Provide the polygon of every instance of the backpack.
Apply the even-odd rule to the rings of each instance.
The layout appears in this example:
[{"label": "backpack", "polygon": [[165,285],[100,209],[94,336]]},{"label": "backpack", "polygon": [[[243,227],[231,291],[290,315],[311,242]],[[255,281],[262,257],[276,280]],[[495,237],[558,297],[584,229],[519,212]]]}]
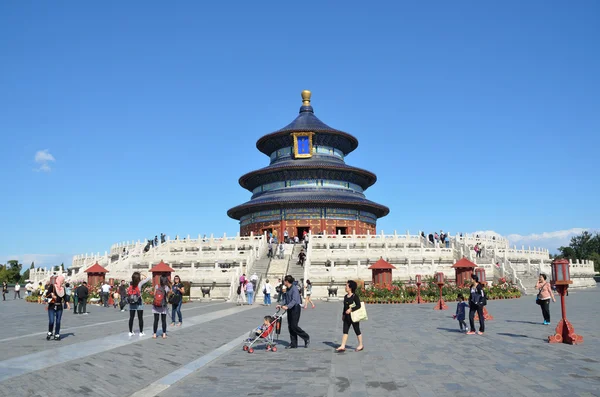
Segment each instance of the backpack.
[{"label": "backpack", "polygon": [[167,306],[166,293],[165,289],[162,287],[158,287],[156,290],[154,295],[153,306],[159,308],[165,307]]},{"label": "backpack", "polygon": [[131,286],[127,289],[127,299],[126,297],[127,302],[131,305],[136,305],[141,303],[141,293],[139,287],[135,287]]},{"label": "backpack", "polygon": [[237,289],[237,294],[240,295],[241,293],[241,288],[242,288],[240,284]]}]

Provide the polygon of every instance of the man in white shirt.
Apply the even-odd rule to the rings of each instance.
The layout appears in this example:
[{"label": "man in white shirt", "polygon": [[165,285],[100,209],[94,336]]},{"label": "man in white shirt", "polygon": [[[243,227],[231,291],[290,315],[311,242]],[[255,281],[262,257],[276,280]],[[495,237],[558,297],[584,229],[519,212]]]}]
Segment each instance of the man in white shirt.
[{"label": "man in white shirt", "polygon": [[30,281],[29,280],[25,287],[26,289],[26,295],[30,297],[34,289],[33,283]]},{"label": "man in white shirt", "polygon": [[18,282],[15,285],[14,290],[15,292],[14,299],[16,299],[18,295],[19,299],[23,299],[22,298],[20,295],[20,286]]},{"label": "man in white shirt", "polygon": [[101,296],[104,307],[108,307],[109,293],[110,295],[111,286],[105,281],[103,285],[101,287]]}]

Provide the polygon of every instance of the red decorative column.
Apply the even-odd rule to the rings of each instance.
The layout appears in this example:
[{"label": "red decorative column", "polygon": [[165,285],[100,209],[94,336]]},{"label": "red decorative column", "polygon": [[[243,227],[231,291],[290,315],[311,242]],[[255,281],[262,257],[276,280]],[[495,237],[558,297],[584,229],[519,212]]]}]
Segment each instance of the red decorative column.
[{"label": "red decorative column", "polygon": [[440,297],[438,302],[435,307],[434,305],[434,310],[447,310],[448,308],[443,299],[443,294],[442,289],[445,283],[444,282],[444,274],[441,272],[439,272],[435,274],[436,283],[439,287],[439,293]]},{"label": "red decorative column", "polygon": [[417,294],[417,304],[421,304],[422,303],[420,295],[420,290],[422,282],[421,279],[421,275],[417,274],[419,275],[416,275]]},{"label": "red decorative column", "polygon": [[555,334],[548,337],[549,343],[554,343],[579,344],[583,343],[583,336],[575,334],[572,324],[566,319],[566,296],[569,284],[571,284],[570,276],[569,261],[565,259],[561,259],[553,261],[552,266],[553,277],[558,292],[559,292],[561,299],[561,311],[562,317],[555,330]]}]

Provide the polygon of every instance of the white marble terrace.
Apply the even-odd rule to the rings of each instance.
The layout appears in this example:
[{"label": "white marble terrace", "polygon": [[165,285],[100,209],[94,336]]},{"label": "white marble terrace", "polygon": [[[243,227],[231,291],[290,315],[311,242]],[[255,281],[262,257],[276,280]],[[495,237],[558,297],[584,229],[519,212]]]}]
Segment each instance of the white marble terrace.
[{"label": "white marble terrace", "polygon": [[[532,293],[534,281],[540,272],[551,275],[549,250],[532,247],[510,247],[506,239],[471,235],[449,236],[448,246],[435,246],[417,234],[387,234],[382,233],[375,235],[310,235],[306,263],[304,270],[304,279],[310,279],[313,284],[313,297],[327,297],[327,287],[333,285],[340,287],[349,279],[371,280],[371,271],[367,268],[381,257],[398,268],[392,272],[394,279],[413,280],[417,274],[430,275],[440,271],[453,280],[455,271],[450,267],[464,256],[486,270],[488,280],[496,280],[502,276],[512,280],[526,293]],[[233,237],[206,237],[175,239],[166,238],[166,242],[145,252],[146,240],[130,241],[115,244],[105,253],[77,255],[73,259],[68,281],[80,281],[88,279],[85,270],[97,262],[108,270],[107,278],[129,280],[134,271],[146,272],[161,260],[170,265],[183,280],[192,282],[191,295],[193,299],[201,297],[201,288],[211,287],[211,299],[235,299],[238,278],[243,272],[250,275],[257,260],[265,260],[268,248],[265,236]],[[593,261],[571,263],[572,288],[595,287]],[[30,278],[36,282],[48,280],[53,271],[45,269],[32,271]],[[473,248],[479,242],[483,248],[482,257],[476,257]],[[297,259],[291,257],[286,271],[291,271]],[[262,277],[268,275],[268,269]]]}]

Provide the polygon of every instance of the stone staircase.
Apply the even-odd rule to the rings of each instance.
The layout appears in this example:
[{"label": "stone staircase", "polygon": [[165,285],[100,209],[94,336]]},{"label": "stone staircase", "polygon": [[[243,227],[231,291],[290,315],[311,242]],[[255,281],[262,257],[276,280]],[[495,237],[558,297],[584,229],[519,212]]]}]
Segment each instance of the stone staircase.
[{"label": "stone staircase", "polygon": [[298,260],[298,255],[303,248],[303,244],[298,244],[293,246],[292,253],[289,259],[288,269],[287,270],[287,274],[291,275],[295,280],[299,280],[304,278],[304,267],[297,264]]},{"label": "stone staircase", "polygon": [[538,291],[537,291],[535,287],[539,276],[536,274],[532,274],[526,272],[522,273],[518,273],[518,277],[524,287],[524,291],[521,291],[526,295],[536,295]]},{"label": "stone staircase", "polygon": [[[284,258],[279,260],[278,255],[271,259],[269,264],[262,275],[256,270],[257,274],[259,277],[259,284],[257,285],[256,298],[256,302],[262,302],[263,298],[262,290],[264,281],[268,278],[273,289],[272,299],[274,295],[274,289],[277,283],[278,278],[284,279],[283,278],[286,274],[293,246],[292,244],[285,244]],[[256,266],[254,269],[258,269]]]},{"label": "stone staircase", "polygon": [[263,283],[266,278],[272,259],[266,256],[259,259],[254,263],[251,274],[246,275],[249,279],[255,272],[258,277],[258,279],[255,294],[255,300],[260,299],[262,301],[263,296],[262,291],[262,287]]}]

